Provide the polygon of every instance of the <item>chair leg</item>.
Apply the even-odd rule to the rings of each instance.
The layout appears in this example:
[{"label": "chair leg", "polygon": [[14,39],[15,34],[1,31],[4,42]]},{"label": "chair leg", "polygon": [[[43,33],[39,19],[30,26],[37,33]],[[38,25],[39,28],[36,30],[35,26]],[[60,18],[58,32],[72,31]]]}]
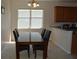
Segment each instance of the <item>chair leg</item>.
[{"label": "chair leg", "polygon": [[33,48],[33,53],[34,55],[35,51]]},{"label": "chair leg", "polygon": [[19,52],[19,51],[16,47],[16,59],[20,59]]},{"label": "chair leg", "polygon": [[28,48],[28,56],[30,59],[30,50]]},{"label": "chair leg", "polygon": [[36,59],[36,54],[37,56],[36,50],[34,51],[35,55],[35,59]]}]

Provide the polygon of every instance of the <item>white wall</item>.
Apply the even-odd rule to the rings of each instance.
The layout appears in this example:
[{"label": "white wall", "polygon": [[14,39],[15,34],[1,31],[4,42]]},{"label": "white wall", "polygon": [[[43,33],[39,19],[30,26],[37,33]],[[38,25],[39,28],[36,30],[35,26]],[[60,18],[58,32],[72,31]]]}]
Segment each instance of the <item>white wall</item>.
[{"label": "white wall", "polygon": [[72,36],[72,31],[61,30],[61,29],[56,28],[52,28],[52,31],[53,35],[52,33],[53,38],[53,42],[59,47],[66,52],[70,54],[71,52],[71,48]]},{"label": "white wall", "polygon": [[10,16],[11,18],[10,9],[10,1],[8,0],[2,0],[1,3],[1,4],[5,9],[5,13],[3,14],[1,14],[1,43],[2,51],[5,45],[5,42],[8,42],[10,38],[11,31],[11,27],[10,24],[11,26],[11,21]]}]

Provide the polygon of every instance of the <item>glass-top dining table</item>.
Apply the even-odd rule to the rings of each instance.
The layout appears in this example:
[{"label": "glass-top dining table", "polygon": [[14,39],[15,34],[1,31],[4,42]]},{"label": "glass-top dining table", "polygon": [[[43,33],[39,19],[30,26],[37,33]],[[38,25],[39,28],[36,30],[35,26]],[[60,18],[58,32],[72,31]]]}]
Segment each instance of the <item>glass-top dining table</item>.
[{"label": "glass-top dining table", "polygon": [[[32,45],[38,45],[36,44],[43,45],[44,46],[43,55],[43,59],[46,59],[47,57],[47,42],[44,42],[40,33],[38,32],[23,32],[19,34],[18,41],[16,43],[16,48],[21,45],[29,45],[27,44]],[[16,51],[16,59],[20,59],[19,56],[19,52]]]}]

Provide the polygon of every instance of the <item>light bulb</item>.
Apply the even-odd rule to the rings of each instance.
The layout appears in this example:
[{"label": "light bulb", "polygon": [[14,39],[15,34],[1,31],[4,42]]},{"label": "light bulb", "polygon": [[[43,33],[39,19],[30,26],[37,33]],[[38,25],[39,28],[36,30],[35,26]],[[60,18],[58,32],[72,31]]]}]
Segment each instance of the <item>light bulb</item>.
[{"label": "light bulb", "polygon": [[37,7],[36,3],[33,3],[33,7]]},{"label": "light bulb", "polygon": [[28,6],[31,6],[31,3],[28,3]]},{"label": "light bulb", "polygon": [[39,6],[39,4],[36,5]]}]

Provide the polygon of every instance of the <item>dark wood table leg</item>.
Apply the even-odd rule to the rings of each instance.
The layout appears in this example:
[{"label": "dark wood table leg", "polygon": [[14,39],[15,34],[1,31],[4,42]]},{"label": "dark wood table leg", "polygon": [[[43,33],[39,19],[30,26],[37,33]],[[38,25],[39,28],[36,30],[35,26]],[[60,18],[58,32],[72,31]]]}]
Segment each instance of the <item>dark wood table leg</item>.
[{"label": "dark wood table leg", "polygon": [[19,52],[17,48],[16,51],[16,59],[20,59]]},{"label": "dark wood table leg", "polygon": [[47,46],[44,46],[43,57],[43,59],[47,59]]}]

